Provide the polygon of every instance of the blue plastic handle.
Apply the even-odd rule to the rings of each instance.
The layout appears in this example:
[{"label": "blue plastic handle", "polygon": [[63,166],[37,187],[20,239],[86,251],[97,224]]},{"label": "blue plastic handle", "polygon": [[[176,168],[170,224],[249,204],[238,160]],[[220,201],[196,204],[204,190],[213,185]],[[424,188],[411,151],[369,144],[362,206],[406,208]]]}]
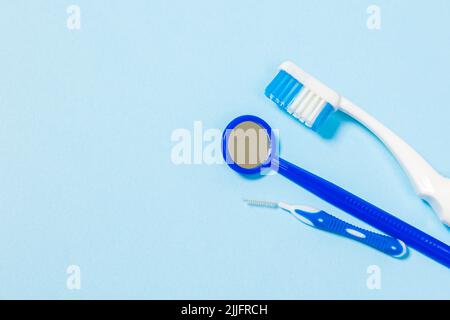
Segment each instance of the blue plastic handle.
[{"label": "blue plastic handle", "polygon": [[425,233],[379,208],[345,190],[334,184],[307,171],[283,159],[275,157],[272,161],[272,167],[285,177],[324,200],[389,235],[403,241],[409,246],[415,249],[449,268],[450,268],[450,247],[444,243]]},{"label": "blue plastic handle", "polygon": [[408,251],[406,245],[401,241],[392,237],[373,232],[357,227],[323,211],[309,211],[296,208],[292,214],[302,216],[296,218],[318,229],[342,236],[362,243],[391,256],[398,258],[403,258],[407,256]]}]

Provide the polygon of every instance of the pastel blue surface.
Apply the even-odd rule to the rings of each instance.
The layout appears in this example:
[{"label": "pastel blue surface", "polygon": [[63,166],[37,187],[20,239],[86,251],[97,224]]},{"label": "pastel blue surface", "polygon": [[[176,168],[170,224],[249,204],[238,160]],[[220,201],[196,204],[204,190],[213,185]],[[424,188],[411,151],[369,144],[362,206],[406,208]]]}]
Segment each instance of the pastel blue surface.
[{"label": "pastel blue surface", "polygon": [[[275,77],[277,65],[288,58],[367,110],[409,142],[443,174],[450,175],[448,88],[450,77],[450,2],[446,0],[422,1],[293,1],[74,1],[81,9],[81,31],[69,31],[66,26],[68,1],[29,1],[2,1],[0,13],[0,175],[0,298],[45,298],[68,299],[91,298],[248,298],[255,299],[352,298],[361,299],[406,298],[449,299],[450,271],[413,250],[407,260],[401,262],[360,244],[303,225],[276,210],[246,207],[241,198],[276,200],[315,206],[359,226],[367,227],[277,175],[251,181],[238,175],[225,165],[176,165],[171,161],[172,132],[180,127],[193,131],[194,121],[202,121],[204,131],[210,128],[222,129],[236,116],[255,113],[280,131],[282,156],[370,201],[449,244],[450,232],[437,219],[432,210],[416,197],[404,173],[383,146],[361,126],[339,114],[333,115],[320,135],[295,122],[264,96],[264,88]],[[374,3],[381,7],[382,30],[368,30],[366,8]],[[81,290],[66,289],[67,266],[78,265],[81,270]],[[366,285],[370,265],[378,265],[381,271],[381,290],[369,290]]]}]

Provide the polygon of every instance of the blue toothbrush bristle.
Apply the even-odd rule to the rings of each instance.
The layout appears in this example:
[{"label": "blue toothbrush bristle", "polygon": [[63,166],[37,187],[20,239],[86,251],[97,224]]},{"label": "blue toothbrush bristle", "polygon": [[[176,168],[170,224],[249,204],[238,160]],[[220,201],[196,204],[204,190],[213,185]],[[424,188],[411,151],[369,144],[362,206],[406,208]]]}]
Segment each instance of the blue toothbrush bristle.
[{"label": "blue toothbrush bristle", "polygon": [[302,84],[284,70],[281,70],[266,88],[265,95],[279,106],[285,108],[289,105],[299,92],[303,86]]},{"label": "blue toothbrush bristle", "polygon": [[313,130],[317,132],[322,123],[324,123],[329,116],[334,112],[334,109],[328,102],[320,113],[315,120],[313,126],[310,128]]}]

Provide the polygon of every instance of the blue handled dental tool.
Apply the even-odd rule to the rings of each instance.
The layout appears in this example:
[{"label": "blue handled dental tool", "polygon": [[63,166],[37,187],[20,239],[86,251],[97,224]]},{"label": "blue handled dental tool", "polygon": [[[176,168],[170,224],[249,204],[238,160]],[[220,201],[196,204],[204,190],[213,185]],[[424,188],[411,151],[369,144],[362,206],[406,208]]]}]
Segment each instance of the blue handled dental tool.
[{"label": "blue handled dental tool", "polygon": [[446,244],[401,220],[387,212],[332,183],[297,166],[279,157],[276,151],[277,144],[273,132],[268,124],[260,118],[252,115],[243,115],[230,122],[223,132],[222,141],[222,153],[226,163],[235,171],[243,175],[262,176],[270,172],[276,172],[331,204],[376,228],[384,233],[401,240],[409,246],[449,268],[450,268],[450,247]]},{"label": "blue handled dental tool", "polygon": [[295,218],[303,223],[312,227],[351,239],[355,240],[395,258],[405,258],[408,254],[408,250],[406,246],[402,241],[389,236],[384,235],[373,232],[357,227],[321,210],[302,205],[292,205],[281,202],[273,202],[245,199],[244,201],[251,206],[274,208],[281,208],[288,212]]}]

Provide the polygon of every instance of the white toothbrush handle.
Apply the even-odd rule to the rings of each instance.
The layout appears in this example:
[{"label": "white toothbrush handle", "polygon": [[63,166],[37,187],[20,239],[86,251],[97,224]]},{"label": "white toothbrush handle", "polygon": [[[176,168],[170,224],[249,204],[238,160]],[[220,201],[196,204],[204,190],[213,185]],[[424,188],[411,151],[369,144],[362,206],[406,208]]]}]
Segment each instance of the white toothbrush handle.
[{"label": "white toothbrush handle", "polygon": [[437,213],[442,222],[450,226],[450,179],[442,176],[410,146],[403,140],[373,117],[347,99],[342,97],[339,104],[339,109],[350,116],[357,120],[366,127],[381,140],[399,162],[408,176],[417,193],[421,198],[429,203]]}]

